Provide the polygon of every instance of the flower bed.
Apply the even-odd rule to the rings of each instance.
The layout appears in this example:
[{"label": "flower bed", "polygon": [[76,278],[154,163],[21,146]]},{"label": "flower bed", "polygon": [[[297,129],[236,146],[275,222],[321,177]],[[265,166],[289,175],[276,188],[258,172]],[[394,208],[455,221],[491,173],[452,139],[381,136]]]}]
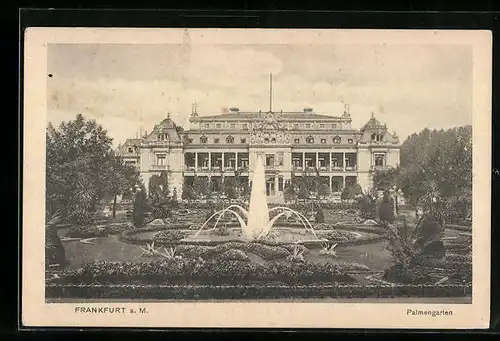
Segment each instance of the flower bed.
[{"label": "flower bed", "polygon": [[143,284],[209,284],[216,285],[227,284],[272,283],[297,284],[330,283],[336,282],[351,283],[356,281],[348,273],[347,271],[360,270],[356,265],[323,263],[319,262],[301,262],[273,261],[262,264],[244,261],[224,260],[219,258],[206,261],[202,259],[173,259],[160,261],[140,262],[107,262],[103,261],[88,263],[83,268],[76,270],[67,270],[60,272],[59,277],[53,281],[62,284],[89,284],[96,283],[107,284],[128,283],[137,282]]},{"label": "flower bed", "polygon": [[46,286],[46,298],[81,298],[126,299],[190,300],[211,299],[223,300],[276,299],[304,299],[327,298],[374,298],[415,297],[421,298],[426,297],[467,297],[472,295],[472,285],[358,285],[354,284],[302,285],[172,285],[162,284],[158,285],[142,284],[65,284],[51,283]]},{"label": "flower bed", "polygon": [[65,233],[65,237],[72,238],[88,238],[103,237],[108,235],[108,231],[103,227],[91,226],[73,226],[68,229]]}]

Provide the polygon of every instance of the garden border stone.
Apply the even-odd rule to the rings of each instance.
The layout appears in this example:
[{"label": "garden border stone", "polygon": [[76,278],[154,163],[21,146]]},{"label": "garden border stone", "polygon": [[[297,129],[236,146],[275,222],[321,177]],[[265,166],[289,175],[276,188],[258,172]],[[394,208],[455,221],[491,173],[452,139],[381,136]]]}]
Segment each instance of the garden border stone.
[{"label": "garden border stone", "polygon": [[252,299],[256,300],[273,298],[277,299],[284,298],[305,299],[326,298],[378,298],[401,297],[467,297],[472,295],[472,285],[468,284],[462,285],[457,284],[439,285],[155,285],[133,284],[48,284],[45,289],[47,298],[100,298],[109,299],[113,298],[128,299],[187,299],[191,300],[210,299]]}]

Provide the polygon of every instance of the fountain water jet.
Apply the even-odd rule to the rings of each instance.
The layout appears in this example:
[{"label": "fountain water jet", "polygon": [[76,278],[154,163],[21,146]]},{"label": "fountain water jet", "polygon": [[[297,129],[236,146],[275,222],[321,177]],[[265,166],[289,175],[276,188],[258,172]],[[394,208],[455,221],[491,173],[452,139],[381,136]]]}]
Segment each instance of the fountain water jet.
[{"label": "fountain water jet", "polygon": [[[267,202],[267,195],[265,189],[265,172],[262,158],[258,156],[254,172],[250,198],[249,211],[245,210],[242,206],[233,204],[224,209],[214,213],[207,220],[195,234],[196,237],[200,234],[210,220],[217,215],[219,215],[212,230],[216,229],[217,225],[225,213],[230,213],[238,219],[242,232],[242,237],[248,241],[260,239],[267,236],[276,222],[280,217],[293,215],[297,216],[305,229],[309,231],[319,240],[311,224],[303,214],[291,209],[287,207],[277,207],[269,209]],[[270,220],[269,213],[278,210],[284,210],[278,214]],[[248,219],[246,223],[241,215],[236,212],[233,208],[239,209],[243,216]]]},{"label": "fountain water jet", "polygon": [[256,161],[253,178],[250,198],[249,209],[248,222],[245,228],[243,228],[243,236],[247,239],[255,239],[262,235],[267,234],[270,228],[269,226],[269,214],[265,182],[265,172],[262,158],[259,156]]}]

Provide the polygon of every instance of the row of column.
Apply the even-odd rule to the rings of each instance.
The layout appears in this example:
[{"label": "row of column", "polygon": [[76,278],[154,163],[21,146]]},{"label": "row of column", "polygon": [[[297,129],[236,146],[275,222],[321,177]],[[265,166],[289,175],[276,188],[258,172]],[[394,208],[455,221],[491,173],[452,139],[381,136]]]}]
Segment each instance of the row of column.
[{"label": "row of column", "polygon": [[[208,152],[208,168],[210,169],[212,165],[212,152]],[[239,167],[238,166],[238,152],[234,152],[235,156],[235,168]],[[221,161],[222,167],[224,167],[225,161],[225,156],[224,158],[225,153],[221,153]],[[198,168],[198,152],[195,152],[195,167]]]},{"label": "row of column", "polygon": [[[302,169],[305,170],[306,168],[306,162],[305,157],[306,153],[311,153],[309,152],[302,152]],[[346,169],[346,154],[344,151],[342,154],[342,167],[345,172]],[[316,167],[319,168],[320,166],[319,160],[319,156],[320,152],[316,152]],[[337,154],[335,153],[331,153],[331,152],[327,155],[329,155],[329,160],[328,165],[331,169],[332,165],[332,154]]]}]

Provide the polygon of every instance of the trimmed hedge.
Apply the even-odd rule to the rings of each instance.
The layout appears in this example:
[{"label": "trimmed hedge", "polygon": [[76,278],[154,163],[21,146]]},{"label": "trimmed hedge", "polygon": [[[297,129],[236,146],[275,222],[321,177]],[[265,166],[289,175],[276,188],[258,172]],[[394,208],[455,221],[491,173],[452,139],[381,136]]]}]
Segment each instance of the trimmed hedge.
[{"label": "trimmed hedge", "polygon": [[[338,241],[338,247],[370,244],[382,241],[386,239],[385,235],[386,231],[379,227],[367,226],[359,226],[361,225],[351,226],[346,225],[340,226],[336,226],[332,225],[332,230],[339,230],[363,232],[373,234],[373,235],[365,238],[353,239],[345,241]],[[125,243],[140,245],[153,242],[154,238],[144,239],[137,237],[138,234],[145,232],[152,232],[171,231],[175,230],[177,226],[182,226],[181,229],[186,229],[186,225],[174,225],[174,228],[165,229],[163,226],[138,229],[131,231],[126,231],[119,235],[119,240]],[[210,246],[215,246],[227,243],[227,241],[215,240],[205,239],[207,240],[179,240],[175,241],[175,245],[187,245]],[[309,248],[321,248],[324,242],[320,240],[307,240],[300,243]],[[287,242],[274,241],[268,240],[259,240],[258,243],[263,245],[276,246],[282,246],[291,243]],[[160,239],[155,240],[155,244],[159,246],[163,245]],[[322,236],[318,234],[318,238],[322,239]],[[166,244],[171,245],[171,240]]]},{"label": "trimmed hedge", "polygon": [[46,298],[88,298],[121,299],[197,300],[204,299],[230,300],[273,299],[306,299],[329,298],[375,298],[416,297],[420,298],[427,297],[468,297],[472,295],[472,285],[466,285],[371,285],[292,285],[184,285],[112,284],[47,284],[46,289]]},{"label": "trimmed hedge", "polygon": [[205,261],[201,259],[176,259],[146,262],[107,262],[103,261],[89,263],[79,270],[72,269],[64,270],[59,273],[59,279],[53,279],[59,283],[128,283],[135,282],[146,284],[247,284],[255,282],[262,283],[307,284],[317,283],[350,282],[356,282],[348,273],[353,272],[368,272],[356,264],[337,264],[314,262],[303,262],[273,261],[262,264],[244,261],[226,260],[218,258]]}]

